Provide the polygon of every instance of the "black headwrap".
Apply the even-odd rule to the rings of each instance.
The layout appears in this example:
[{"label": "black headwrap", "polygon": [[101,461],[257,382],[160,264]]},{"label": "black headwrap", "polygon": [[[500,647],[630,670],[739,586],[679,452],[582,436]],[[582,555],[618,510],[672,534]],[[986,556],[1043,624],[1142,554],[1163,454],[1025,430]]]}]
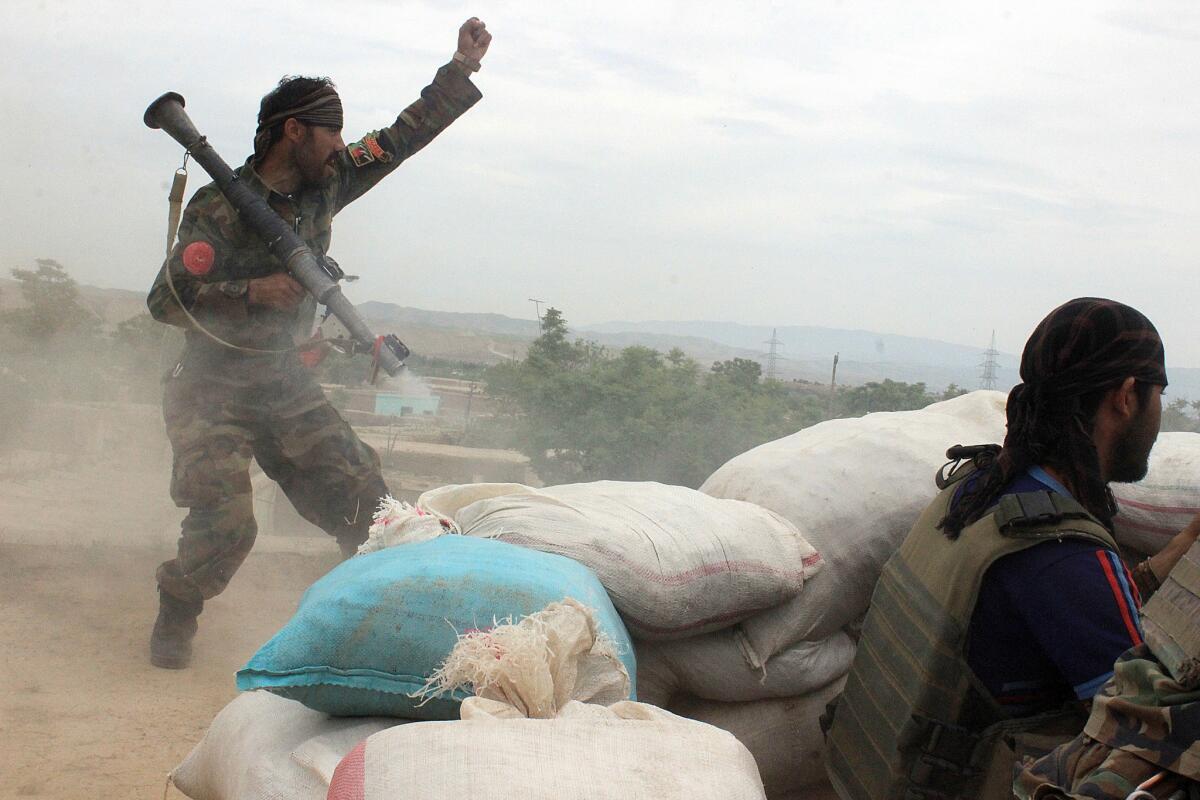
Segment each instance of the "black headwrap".
[{"label": "black headwrap", "polygon": [[1020,374],[1022,380],[1009,395],[1009,416],[1011,421],[1014,402],[1036,406],[1047,400],[1071,398],[1116,385],[1130,376],[1143,383],[1167,386],[1164,348],[1157,330],[1143,314],[1123,303],[1101,298],[1076,298],[1053,310],[1037,327],[1027,342],[1021,359]]},{"label": "black headwrap", "polygon": [[1026,344],[1019,371],[1023,382],[1012,388],[1007,401],[1007,431],[1002,450],[983,461],[977,460],[980,476],[964,489],[939,525],[952,540],[967,526],[987,512],[1015,477],[1032,465],[1056,466],[1077,501],[1105,525],[1109,525],[1118,508],[1103,476],[1092,435],[1096,396],[1132,377],[1141,383],[1167,386],[1163,344],[1155,328],[1144,315],[1130,307],[1111,300],[1096,298],[1076,298],[1055,309],[1038,325]]},{"label": "black headwrap", "polygon": [[323,85],[299,99],[294,105],[264,118],[260,113],[254,141],[255,158],[260,159],[265,155],[272,142],[272,130],[291,117],[305,123],[339,129],[343,128],[343,110],[339,95],[333,85]]}]

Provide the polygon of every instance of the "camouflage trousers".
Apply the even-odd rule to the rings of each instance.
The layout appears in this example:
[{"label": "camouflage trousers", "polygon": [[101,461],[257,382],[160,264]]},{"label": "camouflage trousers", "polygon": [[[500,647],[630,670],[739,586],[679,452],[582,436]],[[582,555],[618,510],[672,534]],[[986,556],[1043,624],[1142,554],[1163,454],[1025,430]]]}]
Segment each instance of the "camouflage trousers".
[{"label": "camouflage trousers", "polygon": [[173,450],[171,496],[177,506],[187,509],[175,558],[160,565],[156,578],[161,591],[191,603],[214,597],[223,591],[253,546],[256,534],[249,468],[252,457],[269,477],[278,483],[300,515],[336,538],[345,554],[365,540],[372,515],[381,497],[388,493],[375,450],[363,443],[335,410],[311,376],[298,368],[268,372],[268,378],[248,386],[222,383],[218,375],[182,373],[167,380],[164,396],[164,419]]}]

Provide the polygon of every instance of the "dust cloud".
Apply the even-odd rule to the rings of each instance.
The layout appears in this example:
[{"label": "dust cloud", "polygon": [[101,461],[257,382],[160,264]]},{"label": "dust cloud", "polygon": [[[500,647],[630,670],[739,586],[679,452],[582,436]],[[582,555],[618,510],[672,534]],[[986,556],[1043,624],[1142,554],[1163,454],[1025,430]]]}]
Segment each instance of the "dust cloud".
[{"label": "dust cloud", "polygon": [[0,404],[0,547],[0,675],[0,773],[6,777],[0,796],[45,797],[80,800],[102,797],[162,797],[166,775],[199,740],[214,715],[236,695],[233,674],[290,616],[303,590],[339,560],[331,539],[288,536],[285,531],[263,531],[254,550],[225,593],[208,603],[202,615],[192,668],[179,672],[156,669],[148,663],[148,640],[157,610],[155,568],[174,553],[182,515],[169,498],[171,457],[158,402],[84,398],[102,393],[81,384],[88,370],[74,368],[73,358],[27,359],[19,376],[7,367]]}]

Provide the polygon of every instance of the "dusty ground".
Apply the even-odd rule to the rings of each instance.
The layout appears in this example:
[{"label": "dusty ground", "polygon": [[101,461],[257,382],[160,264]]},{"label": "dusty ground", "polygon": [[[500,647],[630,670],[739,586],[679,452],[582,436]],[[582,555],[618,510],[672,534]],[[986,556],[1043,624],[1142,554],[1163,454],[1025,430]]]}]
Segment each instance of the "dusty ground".
[{"label": "dusty ground", "polygon": [[235,696],[234,673],[288,618],[305,587],[336,563],[336,546],[329,540],[264,536],[227,591],[209,604],[202,617],[192,669],[176,672],[156,669],[147,662],[147,641],[157,606],[153,574],[158,563],[171,555],[179,514],[166,500],[166,470],[139,468],[139,464],[71,463],[32,457],[0,459],[0,694],[0,798],[44,797],[65,800],[163,797],[165,777],[199,739],[217,711]]},{"label": "dusty ground", "polygon": [[301,591],[335,561],[331,542],[328,557],[274,552],[252,555],[227,592],[210,604],[203,616],[192,669],[175,672],[156,669],[146,659],[147,637],[157,608],[152,573],[167,551],[154,548],[12,544],[0,544],[0,675],[0,774],[4,775],[0,796],[74,799],[162,797],[165,776],[201,737],[215,713],[235,696],[234,673],[290,615]]}]

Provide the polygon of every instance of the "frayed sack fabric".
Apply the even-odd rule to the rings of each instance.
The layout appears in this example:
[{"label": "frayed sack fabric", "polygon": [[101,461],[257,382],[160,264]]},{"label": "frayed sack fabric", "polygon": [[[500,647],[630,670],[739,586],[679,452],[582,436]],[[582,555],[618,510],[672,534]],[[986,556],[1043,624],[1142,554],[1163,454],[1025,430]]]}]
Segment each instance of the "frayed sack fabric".
[{"label": "frayed sack fabric", "polygon": [[381,502],[373,517],[367,541],[359,546],[357,553],[363,555],[399,545],[428,541],[447,534],[460,533],[452,520],[440,517],[387,495]]},{"label": "frayed sack fabric", "polygon": [[587,703],[566,688],[578,672],[609,673],[598,682],[616,686],[629,680],[620,661],[609,657],[590,610],[570,600],[552,605],[521,623],[463,637],[430,684],[429,691],[445,691],[469,682],[476,694],[462,703],[460,721],[414,723],[370,737],[350,752],[337,768],[330,786],[329,800],[483,800],[501,795],[526,800],[764,800],[763,789],[752,756],[734,737],[711,726],[688,720],[652,706],[628,701]]},{"label": "frayed sack fabric", "polygon": [[594,611],[597,627],[631,676],[635,675],[635,656],[626,629],[594,573],[572,560],[496,541],[450,535],[393,547],[346,560],[310,587],[289,623],[254,655],[237,677],[238,689],[264,689],[334,715],[375,715],[417,719],[456,719],[460,701],[470,695],[462,689],[431,699],[414,698],[453,649],[461,632],[491,629],[497,622],[533,613],[550,603],[570,596]]},{"label": "frayed sack fabric", "polygon": [[793,523],[821,554],[823,567],[794,599],[740,623],[759,664],[796,641],[825,639],[864,615],[884,563],[898,547],[919,515],[936,494],[935,473],[946,462],[945,451],[953,445],[1001,442],[1005,432],[1005,395],[997,391],[977,391],[915,411],[875,413],[861,418],[828,420],[785,438],[761,445],[727,462],[704,483],[700,490],[716,497],[744,500],[773,510]]},{"label": "frayed sack fabric", "polygon": [[801,592],[805,580],[820,569],[821,558],[792,523],[774,512],[749,503],[717,499],[688,488],[655,483],[602,481],[537,489],[516,484],[481,484],[443,487],[423,494],[416,505],[434,515],[452,519],[466,536],[490,538],[572,558],[594,570],[633,634],[647,640],[686,638],[730,626],[758,611],[778,605]]},{"label": "frayed sack fabric", "polygon": [[402,724],[399,720],[379,718],[335,718],[267,692],[242,693],[217,714],[201,741],[169,776],[175,787],[192,800],[325,800],[336,765],[355,745],[372,734]]}]

